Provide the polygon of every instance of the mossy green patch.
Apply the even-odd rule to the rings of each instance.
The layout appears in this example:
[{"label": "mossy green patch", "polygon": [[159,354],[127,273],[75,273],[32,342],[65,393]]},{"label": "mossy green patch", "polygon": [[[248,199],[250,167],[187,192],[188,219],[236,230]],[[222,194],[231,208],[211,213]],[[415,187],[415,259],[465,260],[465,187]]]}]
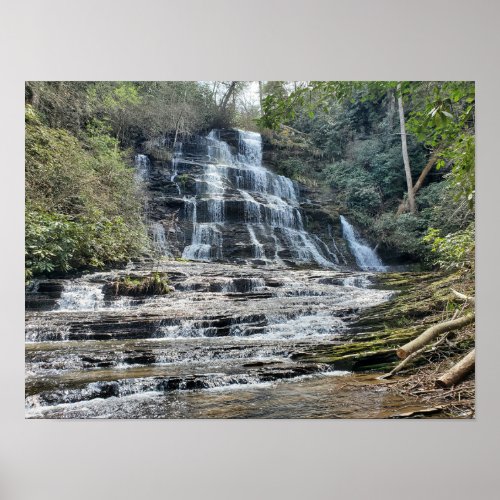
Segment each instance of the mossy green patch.
[{"label": "mossy green patch", "polygon": [[168,277],[166,273],[155,272],[150,275],[142,277],[134,277],[126,276],[118,280],[112,284],[115,295],[139,296],[144,295],[164,295],[172,292],[173,290],[169,283]]},{"label": "mossy green patch", "polygon": [[[348,332],[340,337],[335,345],[317,348],[295,355],[295,359],[333,365],[337,369],[346,369],[354,371],[388,371],[398,360],[395,353],[397,347],[415,338],[431,325],[447,319],[444,314],[452,314],[453,309],[446,307],[457,300],[450,290],[461,285],[462,279],[460,273],[449,274],[435,273],[385,273],[376,276],[376,288],[395,290],[394,296],[387,302],[363,311],[358,319],[351,326]],[[463,341],[472,345],[473,340]]]}]

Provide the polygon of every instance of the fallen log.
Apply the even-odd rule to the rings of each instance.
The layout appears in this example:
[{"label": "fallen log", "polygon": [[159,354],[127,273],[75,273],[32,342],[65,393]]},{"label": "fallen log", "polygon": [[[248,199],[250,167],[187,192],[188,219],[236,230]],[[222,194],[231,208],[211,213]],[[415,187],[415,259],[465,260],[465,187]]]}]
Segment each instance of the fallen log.
[{"label": "fallen log", "polygon": [[406,418],[411,418],[433,414],[437,413],[442,412],[445,407],[443,406],[437,406],[435,407],[419,409],[411,411],[394,415],[389,417],[393,419]]},{"label": "fallen log", "polygon": [[437,379],[435,383],[436,387],[442,388],[446,388],[457,385],[459,383],[470,373],[474,370],[475,366],[475,349],[474,349],[457,363],[448,371],[443,375]]},{"label": "fallen log", "polygon": [[457,298],[461,300],[471,302],[469,303],[475,304],[475,298],[461,293],[453,289],[451,289],[451,291]]},{"label": "fallen log", "polygon": [[444,342],[447,338],[450,332],[448,332],[438,341],[430,346],[426,345],[411,354],[404,359],[394,368],[389,372],[379,377],[380,380],[382,380],[390,378],[400,371],[423,353],[428,351],[428,349],[434,349]]},{"label": "fallen log", "polygon": [[441,334],[444,333],[461,328],[471,323],[475,320],[475,313],[470,313],[460,318],[443,322],[433,326],[423,332],[420,336],[408,343],[397,349],[396,354],[401,359],[406,359],[409,355],[422,348]]}]

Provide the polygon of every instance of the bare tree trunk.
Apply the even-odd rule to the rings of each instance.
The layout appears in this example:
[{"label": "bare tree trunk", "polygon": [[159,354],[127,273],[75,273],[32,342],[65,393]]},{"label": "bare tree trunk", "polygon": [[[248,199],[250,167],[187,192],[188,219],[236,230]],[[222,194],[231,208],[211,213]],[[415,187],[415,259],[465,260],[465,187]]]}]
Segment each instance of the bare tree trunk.
[{"label": "bare tree trunk", "polygon": [[405,125],[404,110],[403,105],[401,88],[401,84],[398,84],[398,104],[401,134],[402,152],[406,177],[407,185],[408,203],[411,214],[416,212],[415,200],[413,190],[413,185],[411,172],[408,154],[407,145],[407,139]]},{"label": "bare tree trunk", "polygon": [[175,153],[175,149],[177,141],[179,129],[179,125],[180,119],[179,119],[176,124],[175,133],[174,137],[173,146],[172,148]]},{"label": "bare tree trunk", "polygon": [[442,333],[458,329],[467,325],[473,322],[475,318],[475,313],[470,313],[460,318],[440,323],[429,328],[418,337],[412,341],[397,349],[396,354],[400,359],[404,359],[414,352],[418,350],[433,340]]},{"label": "bare tree trunk", "polygon": [[235,90],[237,82],[238,81],[232,81],[225,95],[224,96],[220,105],[220,110],[225,110],[230,99]]},{"label": "bare tree trunk", "polygon": [[[439,151],[435,151],[432,155],[422,171],[417,181],[413,187],[413,195],[415,196],[418,191],[421,187],[426,177],[436,162],[438,157]],[[405,211],[408,207],[407,201],[403,201],[399,206],[397,211],[397,215],[399,215]]]},{"label": "bare tree trunk", "polygon": [[381,379],[386,379],[390,378],[404,368],[423,353],[428,351],[428,349],[434,349],[444,342],[450,333],[446,333],[441,339],[430,346],[426,345],[414,352],[404,359],[394,368],[388,373],[378,378]]},{"label": "bare tree trunk", "polygon": [[212,93],[212,98],[215,105],[217,105],[217,91],[219,86],[219,82],[217,81],[215,81],[213,86]]},{"label": "bare tree trunk", "polygon": [[261,81],[258,82],[259,86],[259,95],[260,109],[262,113],[263,94],[263,82]]},{"label": "bare tree trunk", "polygon": [[436,387],[446,388],[456,385],[462,381],[468,374],[472,372],[475,367],[475,349],[474,349],[456,364],[452,368],[439,378],[436,381]]},{"label": "bare tree trunk", "polygon": [[395,111],[395,98],[393,89],[389,89],[387,92],[388,106],[388,118],[389,126],[392,133],[394,115]]}]

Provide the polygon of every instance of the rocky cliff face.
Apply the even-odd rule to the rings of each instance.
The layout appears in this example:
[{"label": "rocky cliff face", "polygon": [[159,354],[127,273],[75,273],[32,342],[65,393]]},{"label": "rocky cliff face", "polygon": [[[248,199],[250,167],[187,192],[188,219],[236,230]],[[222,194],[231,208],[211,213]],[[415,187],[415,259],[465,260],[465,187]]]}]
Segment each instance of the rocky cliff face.
[{"label": "rocky cliff face", "polygon": [[334,267],[351,263],[351,258],[343,240],[339,220],[329,214],[313,197],[314,193],[286,177],[274,173],[266,166],[265,157],[269,158],[269,150],[264,151],[260,134],[235,130],[211,131],[206,137],[197,136],[176,145],[173,159],[167,162],[158,157],[147,158],[140,154],[137,159],[138,171],[149,194],[148,211],[153,236],[159,253],[194,260],[204,260],[261,264],[274,263],[289,265],[307,264]]}]

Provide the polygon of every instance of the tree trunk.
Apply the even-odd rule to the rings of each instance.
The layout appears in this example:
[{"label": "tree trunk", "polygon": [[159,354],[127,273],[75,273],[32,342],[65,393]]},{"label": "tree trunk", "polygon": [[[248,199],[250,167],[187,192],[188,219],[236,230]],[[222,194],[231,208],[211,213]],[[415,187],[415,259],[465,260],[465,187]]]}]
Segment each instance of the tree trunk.
[{"label": "tree trunk", "polygon": [[411,214],[416,212],[415,200],[413,190],[413,185],[411,172],[408,154],[405,124],[404,112],[402,96],[401,89],[401,84],[398,84],[398,104],[400,124],[401,136],[402,152],[406,177],[407,185],[408,203]]},{"label": "tree trunk", "polygon": [[475,304],[475,297],[465,295],[453,289],[451,289],[451,291],[457,298],[461,300],[470,302],[471,304]]},{"label": "tree trunk", "polygon": [[456,364],[452,368],[439,378],[437,379],[435,383],[437,387],[445,388],[457,385],[459,383],[470,373],[474,370],[475,366],[475,349],[474,349]]},{"label": "tree trunk", "polygon": [[220,107],[221,110],[225,110],[230,99],[235,90],[236,85],[238,81],[232,81],[227,91],[222,100]]},{"label": "tree trunk", "polygon": [[[438,157],[439,151],[435,151],[432,155],[422,171],[417,181],[413,187],[413,196],[415,197],[416,194],[421,187],[426,177],[431,170],[433,166],[436,162]],[[399,206],[397,211],[397,215],[402,214],[408,207],[407,201],[403,201]]]},{"label": "tree trunk", "polygon": [[397,349],[396,354],[400,359],[404,359],[414,352],[420,349],[442,333],[458,329],[467,325],[473,322],[475,318],[475,313],[470,313],[458,319],[443,322],[433,326],[425,331],[418,337],[412,341]]},{"label": "tree trunk", "polygon": [[395,103],[394,90],[390,88],[387,92],[388,108],[388,117],[389,127],[392,134],[394,120],[395,108]]},{"label": "tree trunk", "polygon": [[217,81],[215,81],[213,86],[212,93],[212,99],[214,104],[217,105],[217,91],[219,86],[219,82]]},{"label": "tree trunk", "polygon": [[259,95],[260,109],[262,113],[263,95],[263,83],[262,81],[258,81],[259,89]]},{"label": "tree trunk", "polygon": [[404,368],[423,353],[428,351],[428,349],[434,349],[440,345],[445,341],[449,334],[450,333],[446,333],[441,339],[430,346],[424,346],[411,354],[400,362],[399,364],[388,373],[378,378],[381,379],[386,379],[390,378]]}]

